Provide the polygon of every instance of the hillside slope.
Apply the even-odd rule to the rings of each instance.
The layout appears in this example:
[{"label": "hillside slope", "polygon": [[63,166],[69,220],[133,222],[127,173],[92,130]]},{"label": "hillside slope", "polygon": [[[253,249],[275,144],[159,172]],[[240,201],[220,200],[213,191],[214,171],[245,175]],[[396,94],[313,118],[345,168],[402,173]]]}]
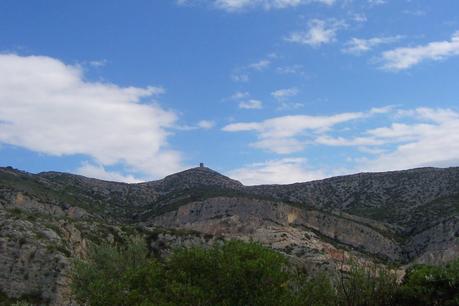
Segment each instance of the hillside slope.
[{"label": "hillside slope", "polygon": [[88,244],[104,241],[122,241],[131,235],[142,234],[148,239],[151,248],[156,254],[166,255],[171,247],[212,244],[221,239],[253,239],[284,253],[294,261],[309,269],[324,268],[351,256],[367,261],[388,262],[405,265],[416,262],[437,263],[447,262],[459,255],[459,168],[440,169],[428,168],[382,173],[365,173],[311,182],[286,185],[245,186],[208,168],[195,168],[171,175],[161,180],[137,184],[129,184],[103,181],[70,174],[51,172],[31,174],[8,167],[0,169],[0,293],[12,297],[25,297],[54,305],[71,304],[68,278],[71,257],[84,256]]}]

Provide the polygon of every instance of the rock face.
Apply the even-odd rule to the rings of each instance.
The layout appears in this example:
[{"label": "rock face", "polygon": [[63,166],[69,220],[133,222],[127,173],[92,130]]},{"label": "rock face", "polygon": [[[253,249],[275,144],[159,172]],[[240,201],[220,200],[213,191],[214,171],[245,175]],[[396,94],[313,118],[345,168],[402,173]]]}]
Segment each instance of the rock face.
[{"label": "rock face", "polygon": [[[52,302],[57,305],[64,305],[71,300],[68,275],[70,263],[69,251],[65,246],[73,242],[84,243],[77,230],[72,228],[68,229],[65,224],[60,224],[60,230],[68,234],[62,237],[54,230],[33,221],[9,216],[4,212],[0,213],[0,282],[2,291],[11,297],[18,298],[26,296],[40,302]],[[63,237],[68,238],[64,241]]]},{"label": "rock face", "polygon": [[[402,260],[401,247],[395,242],[368,226],[353,222],[340,217],[314,210],[305,210],[280,203],[258,200],[247,200],[239,198],[230,198],[218,197],[199,202],[195,202],[182,206],[178,210],[169,212],[152,219],[150,224],[167,228],[180,228],[189,229],[213,235],[228,235],[242,237],[257,238],[256,240],[269,242],[273,237],[264,240],[262,236],[275,229],[274,232],[282,234],[286,237],[293,231],[307,233],[309,237],[317,237],[314,233],[318,233],[338,242],[374,254],[393,260]],[[305,241],[309,239],[301,239]]]},{"label": "rock face", "polygon": [[85,256],[89,244],[93,243],[122,241],[131,235],[140,234],[146,236],[152,252],[165,257],[172,247],[208,246],[226,239],[254,240],[286,254],[293,261],[310,269],[330,267],[350,256],[369,261],[390,262],[394,264],[428,263],[439,264],[459,257],[459,168],[440,169],[426,168],[395,172],[358,174],[311,182],[286,185],[245,186],[208,168],[200,167],[171,175],[161,180],[137,184],[128,184],[102,181],[69,174],[52,172],[32,174],[9,168],[0,168],[0,295],[31,300],[52,305],[72,305],[69,276],[72,258]]}]

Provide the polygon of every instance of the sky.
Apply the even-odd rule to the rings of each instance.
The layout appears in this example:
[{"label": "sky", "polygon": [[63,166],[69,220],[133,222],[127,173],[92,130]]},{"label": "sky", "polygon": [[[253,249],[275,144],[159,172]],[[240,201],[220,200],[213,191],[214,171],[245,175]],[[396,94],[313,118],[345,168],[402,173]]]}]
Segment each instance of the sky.
[{"label": "sky", "polygon": [[0,166],[10,166],[30,172],[53,171],[69,172],[112,181],[137,182],[159,179],[172,173],[196,166],[200,163],[249,185],[302,182],[351,173],[398,170],[429,166],[438,167],[459,166],[459,2],[455,0],[158,0],[116,1],[0,0]]}]

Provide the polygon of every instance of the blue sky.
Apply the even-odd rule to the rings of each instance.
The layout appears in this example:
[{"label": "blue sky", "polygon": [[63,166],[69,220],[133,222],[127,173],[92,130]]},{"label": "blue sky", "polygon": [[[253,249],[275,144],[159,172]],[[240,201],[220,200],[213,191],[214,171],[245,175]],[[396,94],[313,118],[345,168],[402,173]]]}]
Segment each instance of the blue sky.
[{"label": "blue sky", "polygon": [[396,170],[427,166],[459,166],[459,2],[451,0],[236,0],[38,1],[2,0],[0,4],[0,164],[34,172],[54,170],[70,172],[103,179],[131,182],[156,179],[203,162],[210,167],[248,184],[297,182],[356,172]]}]

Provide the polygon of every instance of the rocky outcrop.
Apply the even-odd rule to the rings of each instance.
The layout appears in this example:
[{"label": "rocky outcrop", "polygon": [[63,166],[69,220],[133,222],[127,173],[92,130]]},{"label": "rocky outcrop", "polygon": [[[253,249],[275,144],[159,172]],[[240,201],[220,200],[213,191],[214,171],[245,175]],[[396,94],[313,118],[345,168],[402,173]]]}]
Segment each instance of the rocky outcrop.
[{"label": "rocky outcrop", "polygon": [[417,263],[433,264],[437,264],[450,261],[459,257],[459,217],[456,216],[449,219],[445,220],[430,228],[411,237],[405,247],[409,257],[414,258],[413,261]]},{"label": "rocky outcrop", "polygon": [[170,228],[181,228],[190,229],[213,235],[221,235],[244,236],[262,241],[273,240],[264,238],[274,228],[279,232],[287,235],[294,231],[300,232],[302,237],[297,244],[305,244],[304,235],[310,237],[320,234],[338,243],[350,246],[364,252],[395,260],[402,260],[402,249],[397,243],[378,231],[366,225],[357,223],[351,220],[314,210],[306,210],[281,203],[254,199],[218,197],[181,206],[178,210],[166,213],[151,220],[152,225]]},{"label": "rocky outcrop", "polygon": [[[46,204],[39,203],[40,210],[27,209],[27,205],[20,209],[16,207],[0,209],[0,292],[12,299],[25,300],[41,305],[46,304],[59,306],[74,304],[70,288],[70,272],[73,259],[86,256],[90,241],[97,243],[104,241],[114,241],[115,236],[119,237],[125,234],[119,228],[98,223],[93,221],[73,220],[58,210],[46,210]],[[47,213],[58,211],[55,215]]]},{"label": "rocky outcrop", "polygon": [[65,247],[68,242],[72,241],[72,237],[64,241],[56,231],[57,227],[51,228],[30,220],[9,216],[3,210],[0,214],[0,287],[2,292],[13,298],[26,298],[54,305],[63,305],[70,301],[69,277],[70,259],[71,251]]}]

